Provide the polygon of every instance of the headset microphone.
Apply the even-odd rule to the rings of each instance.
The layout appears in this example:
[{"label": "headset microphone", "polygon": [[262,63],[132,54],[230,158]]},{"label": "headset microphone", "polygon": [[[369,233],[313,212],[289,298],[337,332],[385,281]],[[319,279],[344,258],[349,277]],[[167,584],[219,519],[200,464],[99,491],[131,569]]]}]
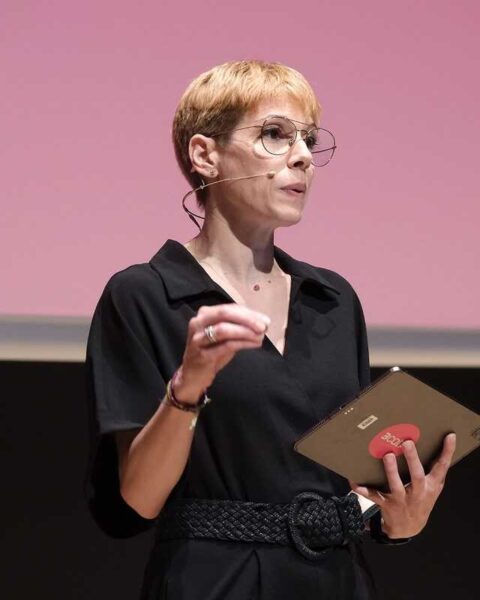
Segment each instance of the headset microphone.
[{"label": "headset microphone", "polygon": [[254,175],[235,177],[231,177],[218,180],[207,184],[203,184],[197,188],[188,193],[196,192],[198,190],[202,190],[210,186],[215,185],[222,182],[229,181],[234,181],[246,179],[266,176],[267,178],[272,179],[276,175],[276,171],[268,171],[270,172]]},{"label": "headset microphone", "polygon": [[210,186],[218,184],[227,181],[234,181],[253,178],[260,177],[266,177],[272,179],[275,177],[276,173],[275,171],[268,171],[270,172],[254,175],[236,177],[232,177],[226,178],[211,182],[206,184],[202,182],[202,184],[196,188],[191,190],[184,196],[182,200],[182,204],[183,208],[190,218],[197,226],[201,231],[201,228],[198,223],[194,217],[204,219],[204,216],[196,214],[191,211],[185,206],[185,202],[188,197],[192,194],[200,190],[202,190]]}]

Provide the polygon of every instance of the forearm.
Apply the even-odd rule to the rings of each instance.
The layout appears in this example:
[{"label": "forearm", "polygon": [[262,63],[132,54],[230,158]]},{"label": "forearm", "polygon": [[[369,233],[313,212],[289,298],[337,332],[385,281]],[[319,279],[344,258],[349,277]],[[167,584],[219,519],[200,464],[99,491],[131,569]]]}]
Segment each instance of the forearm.
[{"label": "forearm", "polygon": [[157,516],[183,472],[190,452],[194,429],[189,427],[195,414],[175,408],[163,401],[150,420],[136,436],[122,458],[119,469],[121,494],[125,501],[137,512],[145,518],[153,518]]}]

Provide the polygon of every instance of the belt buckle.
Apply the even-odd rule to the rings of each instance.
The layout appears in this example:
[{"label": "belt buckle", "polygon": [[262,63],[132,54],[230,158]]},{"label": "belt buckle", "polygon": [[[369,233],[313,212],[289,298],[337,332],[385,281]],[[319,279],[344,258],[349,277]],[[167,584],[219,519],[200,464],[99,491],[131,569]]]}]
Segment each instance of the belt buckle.
[{"label": "belt buckle", "polygon": [[324,502],[324,498],[315,492],[310,492],[302,492],[296,495],[290,505],[288,513],[288,530],[294,546],[303,556],[311,560],[318,560],[326,556],[327,553],[333,549],[331,547],[327,547],[321,550],[315,550],[308,547],[302,537],[299,527],[298,516],[302,506],[307,500],[312,500],[318,502]]}]

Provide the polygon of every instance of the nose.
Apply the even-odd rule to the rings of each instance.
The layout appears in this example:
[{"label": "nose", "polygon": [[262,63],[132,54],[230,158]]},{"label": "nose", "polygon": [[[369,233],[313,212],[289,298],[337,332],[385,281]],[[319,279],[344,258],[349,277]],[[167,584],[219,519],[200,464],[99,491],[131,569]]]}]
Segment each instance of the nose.
[{"label": "nose", "polygon": [[301,168],[305,170],[312,164],[312,155],[302,136],[298,134],[296,139],[289,151],[288,160],[288,166],[294,168]]}]

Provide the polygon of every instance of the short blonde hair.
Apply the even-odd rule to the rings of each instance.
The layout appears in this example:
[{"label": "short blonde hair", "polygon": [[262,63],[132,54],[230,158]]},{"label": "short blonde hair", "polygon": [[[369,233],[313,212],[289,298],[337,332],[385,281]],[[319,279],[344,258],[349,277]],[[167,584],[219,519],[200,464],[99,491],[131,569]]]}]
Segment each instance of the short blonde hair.
[{"label": "short blonde hair", "polygon": [[[227,62],[201,74],[190,83],[180,100],[173,121],[172,135],[176,158],[182,172],[192,187],[199,187],[200,179],[197,173],[191,171],[192,166],[189,155],[189,143],[192,136],[197,133],[209,136],[233,129],[245,114],[263,100],[280,96],[288,96],[296,100],[304,111],[313,122],[318,123],[321,108],[312,88],[303,75],[294,69],[278,63],[269,63],[258,60],[244,60]],[[206,190],[200,190],[197,194],[197,203],[203,207],[206,199]],[[228,140],[228,136],[224,137],[223,141]]]}]

